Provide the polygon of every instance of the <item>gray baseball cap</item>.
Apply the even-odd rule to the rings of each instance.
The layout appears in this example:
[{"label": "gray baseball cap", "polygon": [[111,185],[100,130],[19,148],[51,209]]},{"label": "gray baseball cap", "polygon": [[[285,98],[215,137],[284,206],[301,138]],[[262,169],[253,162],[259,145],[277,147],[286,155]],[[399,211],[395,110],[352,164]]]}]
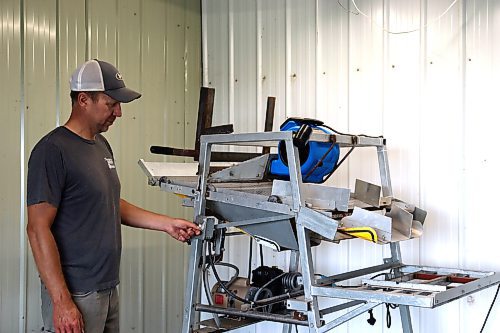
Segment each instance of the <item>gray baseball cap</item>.
[{"label": "gray baseball cap", "polygon": [[76,69],[73,73],[70,80],[70,87],[71,91],[100,91],[104,93],[119,102],[126,103],[130,102],[141,97],[141,94],[126,87],[123,78],[118,69],[109,63],[95,59],[86,62]]}]

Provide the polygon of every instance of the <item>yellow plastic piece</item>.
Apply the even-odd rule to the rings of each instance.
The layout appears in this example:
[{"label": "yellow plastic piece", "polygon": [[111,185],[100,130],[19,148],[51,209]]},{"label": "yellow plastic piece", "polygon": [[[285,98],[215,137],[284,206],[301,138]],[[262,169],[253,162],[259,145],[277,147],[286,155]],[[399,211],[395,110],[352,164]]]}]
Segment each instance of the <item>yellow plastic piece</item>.
[{"label": "yellow plastic piece", "polygon": [[376,232],[373,228],[369,227],[352,227],[348,228],[338,228],[338,230],[342,233],[355,237],[370,241],[376,243],[378,242],[378,236]]}]

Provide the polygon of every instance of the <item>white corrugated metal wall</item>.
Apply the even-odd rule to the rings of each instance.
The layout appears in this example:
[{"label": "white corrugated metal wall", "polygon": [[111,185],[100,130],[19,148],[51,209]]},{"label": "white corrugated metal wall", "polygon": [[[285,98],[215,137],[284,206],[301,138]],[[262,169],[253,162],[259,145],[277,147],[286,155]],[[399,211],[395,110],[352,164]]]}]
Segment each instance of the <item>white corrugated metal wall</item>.
[{"label": "white corrugated metal wall", "polygon": [[[39,332],[41,327],[39,281],[25,233],[25,176],[27,159],[34,144],[47,132],[66,121],[70,112],[69,77],[77,65],[90,58],[98,58],[117,64],[128,85],[144,93],[141,99],[123,107],[123,117],[106,134],[113,147],[122,184],[123,197],[139,205],[152,210],[190,218],[192,213],[181,209],[179,199],[147,186],[147,180],[137,164],[138,159],[159,160],[164,158],[149,154],[149,146],[154,144],[193,148],[201,73],[201,11],[199,0],[1,0],[0,5],[0,129],[2,141],[0,148],[0,162],[2,166],[0,198],[0,333]],[[121,297],[121,332],[176,332],[180,331],[184,278],[184,265],[187,247],[159,233],[124,228],[120,291]]]},{"label": "white corrugated metal wall", "polygon": [[[499,184],[497,172],[500,168],[496,138],[496,115],[500,106],[497,89],[500,85],[500,48],[494,39],[500,32],[500,2],[484,0],[394,0],[202,0],[204,84],[216,88],[214,121],[218,124],[234,122],[237,132],[262,131],[266,96],[277,96],[275,130],[287,116],[315,117],[343,132],[383,135],[388,139],[390,163],[395,196],[421,206],[429,212],[421,239],[402,243],[403,260],[408,263],[500,271],[500,264],[495,255],[498,247],[495,194]],[[492,288],[431,311],[412,309],[414,332],[479,332],[494,293]],[[317,270],[323,274],[332,274],[381,262],[390,252],[386,248],[355,240],[338,245],[322,244],[315,252]],[[355,178],[378,182],[377,160],[373,152],[359,149],[338,171],[333,181],[340,186],[352,186]],[[398,312],[394,310],[392,329],[385,328],[385,312],[379,308],[374,312],[378,320],[374,328],[370,327],[363,316],[338,328],[335,332],[401,332]],[[248,252],[246,242],[230,241],[228,252],[230,260],[245,268]],[[500,332],[500,313],[498,303],[493,310],[484,332]],[[266,264],[285,267],[287,256],[266,251]],[[242,329],[238,332],[279,332],[279,325],[261,324],[255,328]],[[254,254],[254,267],[259,264],[258,256]]]}]

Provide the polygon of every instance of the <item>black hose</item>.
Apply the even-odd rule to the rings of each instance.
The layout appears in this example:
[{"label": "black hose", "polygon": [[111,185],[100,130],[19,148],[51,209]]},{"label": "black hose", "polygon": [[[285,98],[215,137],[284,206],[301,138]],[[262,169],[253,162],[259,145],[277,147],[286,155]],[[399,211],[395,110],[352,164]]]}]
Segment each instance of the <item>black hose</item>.
[{"label": "black hose", "polygon": [[[203,256],[202,254],[203,261],[202,265],[203,269],[202,268],[203,278],[203,284],[205,292],[206,297],[209,304],[209,305],[213,306],[213,302],[210,294],[208,280],[208,265],[206,265],[206,260],[207,242],[204,242],[203,247]],[[218,329],[219,328],[221,327],[221,323],[219,318],[217,314],[212,314],[215,323]]]},{"label": "black hose", "polygon": [[231,279],[226,283],[224,284],[228,287],[230,287],[239,276],[239,268],[235,265],[229,263],[221,262],[215,262],[214,264],[219,266],[223,266],[233,268],[235,271],[235,273]]},{"label": "black hose", "polygon": [[235,299],[240,301],[246,304],[252,304],[254,303],[238,296],[228,289],[220,278],[214,265],[213,260],[210,260],[209,264],[212,268],[212,270],[217,281],[222,289],[229,295]]},{"label": "black hose", "polygon": [[499,285],[496,292],[492,302],[488,311],[487,315],[485,319],[482,327],[480,331],[480,333],[482,333],[492,309],[495,303],[495,302],[500,290],[500,285]]},{"label": "black hose", "polygon": [[311,174],[320,166],[321,166],[324,160],[331,151],[336,144],[334,141],[327,150],[318,161],[314,166],[313,168],[308,171],[308,172],[303,178],[304,181],[308,179]]},{"label": "black hose", "polygon": [[342,164],[350,154],[351,154],[355,147],[351,147],[351,148],[343,157],[340,162],[338,162],[332,171],[332,172],[327,175],[326,178],[324,178],[323,182],[326,182],[331,176]]}]

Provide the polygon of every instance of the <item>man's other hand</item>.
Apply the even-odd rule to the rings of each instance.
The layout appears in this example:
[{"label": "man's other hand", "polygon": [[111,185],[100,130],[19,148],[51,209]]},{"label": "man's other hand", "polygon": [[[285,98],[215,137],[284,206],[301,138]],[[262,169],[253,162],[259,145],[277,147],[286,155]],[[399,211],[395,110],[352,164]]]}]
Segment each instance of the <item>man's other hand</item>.
[{"label": "man's other hand", "polygon": [[84,333],[84,324],[82,316],[80,312],[77,307],[73,301],[68,301],[58,305],[54,304],[53,311],[53,319],[54,327],[57,333]]}]

